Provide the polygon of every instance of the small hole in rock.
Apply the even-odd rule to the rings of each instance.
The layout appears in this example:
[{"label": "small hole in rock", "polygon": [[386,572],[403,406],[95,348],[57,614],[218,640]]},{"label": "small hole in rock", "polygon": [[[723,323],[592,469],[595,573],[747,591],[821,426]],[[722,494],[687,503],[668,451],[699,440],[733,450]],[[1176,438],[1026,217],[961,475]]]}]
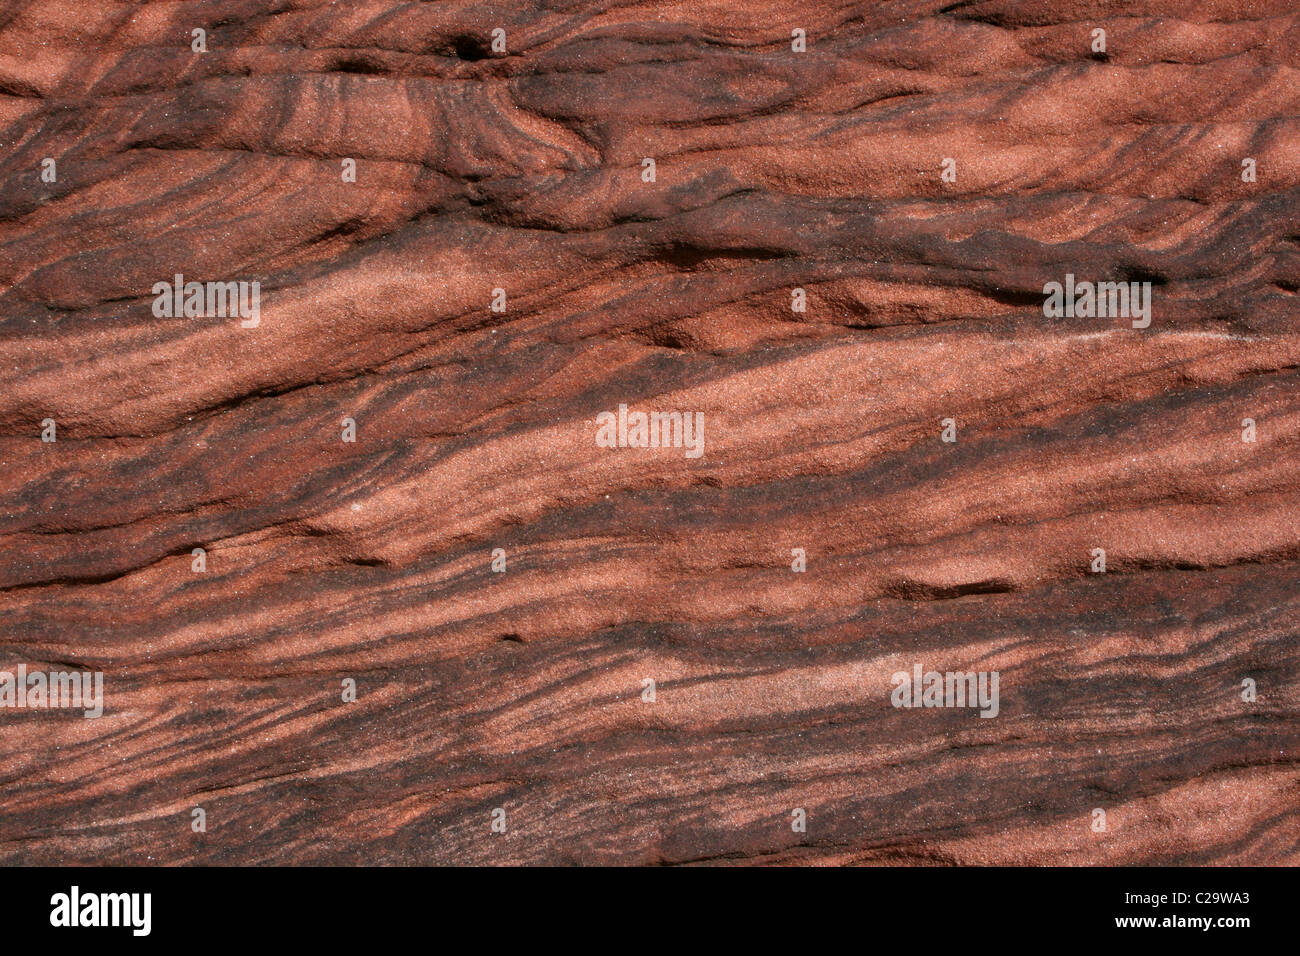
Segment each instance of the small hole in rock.
[{"label": "small hole in rock", "polygon": [[486,58],[489,53],[489,49],[482,39],[471,36],[464,36],[453,39],[453,48],[456,56],[465,61],[477,61]]}]

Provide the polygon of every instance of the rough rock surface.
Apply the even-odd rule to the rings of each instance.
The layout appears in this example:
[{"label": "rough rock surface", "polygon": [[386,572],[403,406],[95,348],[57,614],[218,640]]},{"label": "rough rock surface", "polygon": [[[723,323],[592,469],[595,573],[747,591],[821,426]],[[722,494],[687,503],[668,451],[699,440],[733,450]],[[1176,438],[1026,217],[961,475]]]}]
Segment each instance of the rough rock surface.
[{"label": "rough rock surface", "polygon": [[[1292,0],[981,2],[402,3],[299,0],[131,3],[6,2],[0,21],[0,667],[102,670],[106,713],[0,709],[0,863],[164,863],[1300,863],[1300,17]],[[1000,672],[1000,714],[891,706],[891,674],[924,668]],[[174,276],[261,283],[260,326],[225,317],[156,317],[152,286]],[[1066,278],[1152,282],[1152,320],[1044,317],[1043,286]],[[619,407],[700,413],[705,451],[598,447],[597,415]]]}]

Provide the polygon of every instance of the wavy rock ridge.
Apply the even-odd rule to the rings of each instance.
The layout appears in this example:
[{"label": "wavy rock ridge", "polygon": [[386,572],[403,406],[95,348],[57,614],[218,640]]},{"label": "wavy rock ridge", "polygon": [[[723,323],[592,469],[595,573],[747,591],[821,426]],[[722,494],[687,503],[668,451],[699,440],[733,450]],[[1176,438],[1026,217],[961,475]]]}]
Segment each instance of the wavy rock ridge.
[{"label": "wavy rock ridge", "polygon": [[[102,670],[105,715],[0,708],[0,863],[1300,863],[1300,457],[1300,18],[1291,2],[935,2],[430,4],[289,2],[101,3],[5,4],[0,28],[0,667]],[[892,707],[891,675],[917,666],[1001,674],[1000,712]],[[1043,285],[1066,277],[1151,284],[1150,327],[1112,316],[1045,317]],[[619,409],[699,413],[704,452],[597,445],[599,415]],[[154,285],[186,280],[260,282],[258,325],[227,316],[158,316]]]}]

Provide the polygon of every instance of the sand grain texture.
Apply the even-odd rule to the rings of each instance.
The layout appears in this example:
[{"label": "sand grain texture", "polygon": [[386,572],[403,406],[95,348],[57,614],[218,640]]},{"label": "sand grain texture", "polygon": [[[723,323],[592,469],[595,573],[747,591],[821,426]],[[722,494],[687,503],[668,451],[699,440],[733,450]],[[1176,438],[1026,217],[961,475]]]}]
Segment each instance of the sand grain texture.
[{"label": "sand grain texture", "polygon": [[[106,715],[0,710],[0,863],[1300,863],[1300,16],[1293,2],[653,3],[101,2],[4,3],[0,26],[0,665],[103,670]],[[1001,713],[891,707],[890,674],[924,667],[1001,672]],[[1065,277],[1152,282],[1154,321],[1044,318],[1042,285]],[[596,415],[619,406],[701,413],[705,453],[596,447]],[[173,277],[261,281],[261,321],[154,317],[151,286]],[[1107,29],[1108,53],[1090,52],[1092,28]],[[791,831],[791,809],[807,810],[807,833]],[[207,572],[191,571],[192,548],[207,549]]]}]

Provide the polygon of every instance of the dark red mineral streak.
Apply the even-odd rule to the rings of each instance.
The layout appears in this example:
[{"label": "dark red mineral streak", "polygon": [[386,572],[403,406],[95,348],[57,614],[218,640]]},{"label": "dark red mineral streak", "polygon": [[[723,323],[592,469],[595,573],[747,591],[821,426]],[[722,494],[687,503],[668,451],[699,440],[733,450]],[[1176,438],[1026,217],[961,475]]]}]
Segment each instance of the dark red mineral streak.
[{"label": "dark red mineral streak", "polygon": [[[0,863],[1300,863],[1300,17],[1293,2],[1038,2],[342,3],[272,0],[146,4],[23,0],[0,12],[0,668],[103,671],[105,713],[0,708]],[[890,675],[914,667],[1000,673],[1000,712],[893,707]],[[599,447],[597,417],[619,408],[699,413],[704,451]],[[1044,316],[1045,283],[1080,280],[1151,282],[1151,320]],[[260,282],[260,321],[155,314],[154,284],[187,280]]]}]

